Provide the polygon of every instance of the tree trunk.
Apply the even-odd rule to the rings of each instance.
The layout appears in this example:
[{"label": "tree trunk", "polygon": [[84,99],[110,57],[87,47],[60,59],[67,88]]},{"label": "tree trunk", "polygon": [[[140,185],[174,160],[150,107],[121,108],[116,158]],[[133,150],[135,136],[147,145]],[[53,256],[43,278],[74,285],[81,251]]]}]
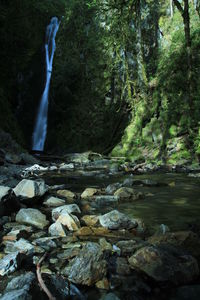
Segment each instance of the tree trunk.
[{"label": "tree trunk", "polygon": [[173,0],[170,0],[170,13],[172,19],[173,17]]}]

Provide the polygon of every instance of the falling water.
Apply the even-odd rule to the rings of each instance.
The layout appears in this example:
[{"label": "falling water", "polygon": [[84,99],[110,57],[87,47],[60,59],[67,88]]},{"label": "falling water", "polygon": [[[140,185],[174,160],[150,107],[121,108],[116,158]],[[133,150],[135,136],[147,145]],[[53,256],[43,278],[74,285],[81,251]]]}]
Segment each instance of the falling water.
[{"label": "falling water", "polygon": [[44,150],[44,146],[46,138],[47,129],[48,107],[48,100],[50,83],[52,71],[53,59],[56,48],[55,38],[58,30],[59,28],[60,23],[56,17],[52,17],[50,24],[47,26],[46,33],[45,49],[46,57],[46,81],[45,88],[42,95],[35,126],[33,134],[33,139],[32,148],[33,150],[42,151]]}]

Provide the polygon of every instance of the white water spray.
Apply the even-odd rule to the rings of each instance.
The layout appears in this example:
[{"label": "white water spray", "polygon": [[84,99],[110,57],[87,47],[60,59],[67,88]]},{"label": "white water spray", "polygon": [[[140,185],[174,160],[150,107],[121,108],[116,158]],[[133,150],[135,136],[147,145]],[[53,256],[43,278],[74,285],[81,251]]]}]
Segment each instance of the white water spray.
[{"label": "white water spray", "polygon": [[46,56],[46,81],[45,88],[42,95],[35,126],[33,134],[32,146],[32,150],[43,151],[46,138],[47,130],[48,108],[48,100],[50,83],[51,79],[53,60],[56,47],[55,39],[60,23],[57,18],[58,17],[53,17],[50,23],[47,27],[46,32],[45,50]]}]

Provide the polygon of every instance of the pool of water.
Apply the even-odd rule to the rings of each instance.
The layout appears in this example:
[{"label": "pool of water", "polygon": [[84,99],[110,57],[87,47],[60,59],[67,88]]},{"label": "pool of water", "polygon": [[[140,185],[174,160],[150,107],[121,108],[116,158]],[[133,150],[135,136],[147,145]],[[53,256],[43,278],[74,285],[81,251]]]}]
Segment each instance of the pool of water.
[{"label": "pool of water", "polygon": [[[130,178],[143,180],[144,179],[148,179],[163,183],[170,184],[167,186],[150,187],[142,186],[133,186],[138,191],[145,193],[145,198],[140,200],[134,201],[129,200],[121,202],[116,207],[102,207],[101,209],[102,213],[111,210],[112,208],[116,208],[121,212],[125,213],[131,217],[139,218],[143,219],[144,223],[150,228],[154,228],[159,224],[165,224],[172,230],[180,230],[187,229],[191,226],[200,226],[200,179],[190,177],[186,174],[169,173],[161,174],[154,174],[136,175]],[[45,175],[45,180],[49,185],[66,184],[67,188],[75,192],[82,192],[87,187],[105,188],[109,184],[115,182],[121,182],[129,176],[111,176],[108,178],[92,176],[76,176],[72,173],[69,177],[63,174],[59,174],[49,177]]]}]

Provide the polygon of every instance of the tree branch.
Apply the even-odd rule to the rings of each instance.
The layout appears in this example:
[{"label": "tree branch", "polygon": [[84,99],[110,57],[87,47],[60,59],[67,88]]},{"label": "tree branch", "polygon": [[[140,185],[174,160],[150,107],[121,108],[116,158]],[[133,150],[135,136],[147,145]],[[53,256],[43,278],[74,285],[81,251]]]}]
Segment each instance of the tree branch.
[{"label": "tree branch", "polygon": [[177,0],[173,0],[173,1],[175,5],[181,13],[182,14],[184,14],[184,10],[181,5],[179,1]]}]

